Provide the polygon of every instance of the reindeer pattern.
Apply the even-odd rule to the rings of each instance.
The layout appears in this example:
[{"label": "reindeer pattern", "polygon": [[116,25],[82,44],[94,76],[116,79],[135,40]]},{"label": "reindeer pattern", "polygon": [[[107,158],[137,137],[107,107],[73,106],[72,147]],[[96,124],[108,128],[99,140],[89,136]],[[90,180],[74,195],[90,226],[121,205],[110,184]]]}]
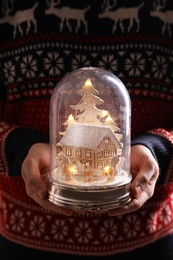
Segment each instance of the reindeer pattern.
[{"label": "reindeer pattern", "polygon": [[11,12],[13,11],[14,5],[14,0],[4,0],[3,3],[2,12],[4,16],[0,19],[0,25],[3,24],[7,23],[13,26],[13,37],[15,38],[17,31],[22,35],[23,35],[22,27],[22,23],[26,22],[27,25],[26,30],[26,34],[28,34],[33,22],[34,28],[34,32],[38,31],[37,30],[37,24],[36,20],[34,16],[34,12],[37,6],[38,6],[38,2],[36,2],[30,9],[22,10],[24,11],[20,10],[16,11],[12,16]]},{"label": "reindeer pattern", "polygon": [[[97,12],[94,8],[95,1],[84,1],[81,5],[81,1],[77,1],[75,7],[71,7],[70,1],[60,0],[41,0],[45,5],[44,15],[47,20],[52,18],[56,19],[54,25],[61,32],[65,30],[70,33],[79,33],[86,34],[90,33],[90,28],[94,29],[92,25],[94,22],[98,25],[96,33],[103,30],[106,26],[106,30],[112,34],[116,34],[118,30],[121,32],[128,32],[134,31],[136,34],[140,29],[140,18],[143,8],[145,8],[146,1],[142,0],[138,0],[135,5],[132,1],[127,7],[121,6],[121,0],[99,0]],[[34,33],[38,32],[38,19],[36,12],[39,8],[40,1],[32,2],[28,9],[18,10],[15,6],[17,0],[2,0],[0,26],[5,25],[11,26],[12,30],[12,37],[27,35],[30,33]],[[150,19],[158,19],[160,22],[160,30],[162,35],[167,34],[170,38],[173,34],[173,10],[166,10],[168,0],[155,0],[151,1],[150,8],[148,15]],[[96,14],[94,17],[94,10]],[[103,25],[103,29],[100,25]]]}]

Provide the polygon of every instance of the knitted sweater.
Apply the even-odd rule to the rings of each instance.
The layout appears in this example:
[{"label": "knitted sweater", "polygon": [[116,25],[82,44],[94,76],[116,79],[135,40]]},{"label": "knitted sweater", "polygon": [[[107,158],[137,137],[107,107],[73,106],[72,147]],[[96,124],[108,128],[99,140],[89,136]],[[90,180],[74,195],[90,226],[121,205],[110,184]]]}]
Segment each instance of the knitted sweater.
[{"label": "knitted sweater", "polygon": [[[0,125],[0,201],[4,202],[6,207],[0,211],[0,233],[10,240],[31,247],[50,251],[86,255],[108,255],[131,250],[142,246],[173,232],[173,137],[168,130],[172,129],[173,119],[173,73],[172,69],[173,57],[173,2],[168,0],[165,4],[148,0],[125,1],[81,0],[46,1],[40,0],[23,1],[16,0],[12,1],[0,1]],[[69,217],[42,208],[27,196],[22,178],[20,174],[22,162],[31,146],[38,142],[49,142],[49,106],[51,93],[58,82],[65,74],[78,68],[90,66],[98,67],[110,70],[123,81],[129,92],[132,104],[132,145],[139,143],[148,147],[158,161],[160,169],[160,174],[154,194],[139,210],[122,216],[110,217],[105,212],[95,215],[92,211],[81,215],[77,212]]]}]

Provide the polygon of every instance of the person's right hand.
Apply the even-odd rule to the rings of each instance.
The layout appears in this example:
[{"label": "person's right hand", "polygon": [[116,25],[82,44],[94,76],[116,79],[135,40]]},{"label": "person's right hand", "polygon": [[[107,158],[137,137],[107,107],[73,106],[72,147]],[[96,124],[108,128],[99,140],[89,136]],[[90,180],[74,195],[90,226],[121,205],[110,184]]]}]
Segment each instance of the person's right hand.
[{"label": "person's right hand", "polygon": [[21,170],[22,177],[25,183],[25,187],[26,189],[27,195],[37,202],[40,206],[46,209],[50,210],[67,215],[71,215],[72,211],[68,209],[62,208],[64,207],[59,207],[50,202],[47,198],[48,173],[49,171],[49,145],[44,143],[37,143],[32,146],[29,151],[24,161],[23,162]]}]

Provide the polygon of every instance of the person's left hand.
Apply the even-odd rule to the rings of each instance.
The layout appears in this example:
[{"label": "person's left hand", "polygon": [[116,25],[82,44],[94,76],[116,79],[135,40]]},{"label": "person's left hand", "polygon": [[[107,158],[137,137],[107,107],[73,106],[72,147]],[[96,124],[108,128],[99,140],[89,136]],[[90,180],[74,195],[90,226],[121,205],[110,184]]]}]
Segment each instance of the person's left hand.
[{"label": "person's left hand", "polygon": [[147,200],[153,196],[156,183],[157,180],[159,175],[159,168],[158,164],[152,154],[150,150],[146,147],[142,145],[135,145],[131,147],[131,172],[132,176],[131,189],[131,201],[124,206],[119,208],[114,209],[107,211],[110,216],[126,214],[127,213],[138,210]]}]

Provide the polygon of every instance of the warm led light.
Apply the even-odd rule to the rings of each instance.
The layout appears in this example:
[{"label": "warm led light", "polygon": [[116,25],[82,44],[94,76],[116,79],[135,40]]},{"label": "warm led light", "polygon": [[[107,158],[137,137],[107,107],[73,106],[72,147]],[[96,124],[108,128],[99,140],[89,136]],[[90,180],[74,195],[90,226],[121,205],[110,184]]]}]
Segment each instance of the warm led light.
[{"label": "warm led light", "polygon": [[70,166],[69,165],[68,170],[71,174],[76,174],[77,172],[76,167],[72,166]]},{"label": "warm led light", "polygon": [[68,118],[69,121],[74,121],[74,118],[72,114],[70,114]]},{"label": "warm led light", "polygon": [[92,84],[90,80],[91,79],[87,79],[85,83],[85,86],[92,86]]},{"label": "warm led light", "polygon": [[111,116],[107,116],[106,121],[106,123],[114,121],[113,120]]},{"label": "warm led light", "polygon": [[105,166],[104,169],[104,175],[112,175],[113,173],[113,168],[110,166]]},{"label": "warm led light", "polygon": [[102,112],[102,117],[104,117],[108,115],[108,111],[104,110],[102,110],[101,114]]}]

